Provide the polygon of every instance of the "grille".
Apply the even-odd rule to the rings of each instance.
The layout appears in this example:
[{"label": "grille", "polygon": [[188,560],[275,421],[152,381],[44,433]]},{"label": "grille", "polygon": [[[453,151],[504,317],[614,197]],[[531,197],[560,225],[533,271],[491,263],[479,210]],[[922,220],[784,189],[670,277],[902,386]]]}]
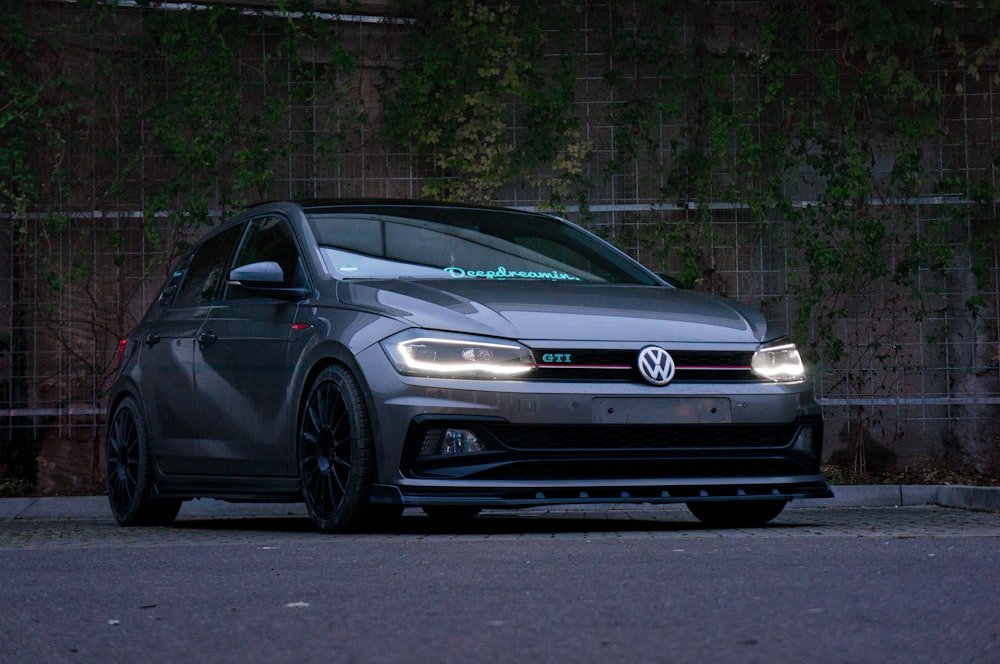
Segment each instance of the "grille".
[{"label": "grille", "polygon": [[[538,349],[533,352],[539,368],[526,376],[525,380],[566,381],[579,382],[588,381],[645,382],[638,372],[637,363],[638,351],[594,349],[574,350]],[[676,365],[675,382],[721,381],[726,382],[745,382],[762,380],[750,371],[752,352],[740,351],[669,351]],[[546,358],[559,358],[550,361]]]},{"label": "grille", "polygon": [[545,451],[586,450],[659,450],[724,449],[744,450],[749,449],[777,449],[790,446],[798,430],[798,425],[686,425],[527,427],[512,425],[489,425],[489,432],[506,447],[517,450]]},{"label": "grille", "polygon": [[669,351],[678,367],[705,368],[716,368],[720,367],[749,369],[754,352],[724,352],[711,351],[707,352],[697,351]]}]

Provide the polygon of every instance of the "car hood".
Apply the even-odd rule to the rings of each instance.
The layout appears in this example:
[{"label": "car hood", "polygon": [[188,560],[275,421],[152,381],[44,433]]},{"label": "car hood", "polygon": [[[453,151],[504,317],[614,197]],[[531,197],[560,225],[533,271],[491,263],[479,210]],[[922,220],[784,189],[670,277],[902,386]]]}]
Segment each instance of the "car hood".
[{"label": "car hood", "polygon": [[544,340],[630,342],[758,343],[768,338],[767,324],[759,313],[738,303],[712,296],[668,287],[511,280],[494,281],[470,279],[426,280],[345,280],[337,285],[340,302],[398,318],[416,327],[480,334],[523,340]]}]

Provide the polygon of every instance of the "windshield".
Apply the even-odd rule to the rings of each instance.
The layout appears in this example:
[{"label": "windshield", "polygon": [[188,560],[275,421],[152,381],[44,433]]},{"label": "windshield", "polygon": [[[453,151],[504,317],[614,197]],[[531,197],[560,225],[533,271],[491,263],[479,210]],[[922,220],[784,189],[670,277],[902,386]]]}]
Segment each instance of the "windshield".
[{"label": "windshield", "polygon": [[349,209],[317,210],[306,213],[329,268],[340,279],[365,279],[378,278],[527,280],[656,284],[649,273],[602,241],[568,223],[554,218],[513,211],[449,207],[381,206],[376,210],[361,206]]}]

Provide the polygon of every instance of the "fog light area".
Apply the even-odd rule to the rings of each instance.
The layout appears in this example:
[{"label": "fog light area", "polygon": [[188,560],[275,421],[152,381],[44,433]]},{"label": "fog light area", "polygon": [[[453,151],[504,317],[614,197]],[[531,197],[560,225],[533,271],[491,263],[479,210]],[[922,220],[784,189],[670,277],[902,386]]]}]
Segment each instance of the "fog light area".
[{"label": "fog light area", "polygon": [[804,426],[800,428],[799,432],[794,441],[793,446],[794,448],[811,454],[815,452],[814,447],[814,442],[813,427],[809,426]]},{"label": "fog light area", "polygon": [[420,456],[443,456],[476,453],[486,451],[486,447],[477,435],[473,431],[466,429],[450,428],[446,429],[431,429],[426,434],[421,447]]}]

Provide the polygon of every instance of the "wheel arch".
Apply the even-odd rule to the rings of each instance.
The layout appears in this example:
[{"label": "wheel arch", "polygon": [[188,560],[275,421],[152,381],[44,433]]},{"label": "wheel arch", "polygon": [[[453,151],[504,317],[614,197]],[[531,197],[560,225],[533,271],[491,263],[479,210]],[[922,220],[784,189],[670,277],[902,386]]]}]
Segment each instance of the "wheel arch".
[{"label": "wheel arch", "polygon": [[[104,444],[106,457],[103,464],[108,497],[113,515],[121,526],[135,526],[166,525],[175,519],[183,501],[178,498],[163,499],[158,496],[158,484],[159,473],[151,443],[148,421],[138,390],[116,389],[110,398]],[[132,419],[131,426],[123,426],[117,433],[121,434],[112,441],[112,431],[120,417]]]},{"label": "wheel arch", "polygon": [[[122,402],[129,398],[134,401],[144,422],[148,436],[152,437],[153,433],[146,402],[137,384],[131,377],[120,379],[109,396],[105,412],[104,438],[101,442],[106,454],[111,427],[113,423],[115,414]],[[151,443],[149,453],[152,463],[152,482],[154,495],[160,491],[158,485],[162,476],[162,472],[156,459],[156,454]]]},{"label": "wheel arch", "polygon": [[[378,413],[372,400],[371,391],[364,373],[352,352],[341,344],[331,342],[318,347],[305,364],[307,367],[298,392],[296,404],[294,440],[296,440],[295,463],[297,468],[300,462],[297,441],[301,429],[308,396],[318,376],[329,367],[338,365],[349,371],[358,383],[362,393],[373,433],[378,431]],[[374,467],[374,476],[378,482],[380,465],[379,456],[381,449],[376,436],[374,441],[375,453],[373,457]]]},{"label": "wheel arch", "polygon": [[112,422],[114,414],[123,400],[129,397],[133,398],[136,402],[148,424],[148,416],[145,412],[145,404],[137,384],[130,378],[121,379],[109,396],[106,404],[105,413],[105,424],[103,428],[105,437],[104,442],[106,445],[108,432]]}]

